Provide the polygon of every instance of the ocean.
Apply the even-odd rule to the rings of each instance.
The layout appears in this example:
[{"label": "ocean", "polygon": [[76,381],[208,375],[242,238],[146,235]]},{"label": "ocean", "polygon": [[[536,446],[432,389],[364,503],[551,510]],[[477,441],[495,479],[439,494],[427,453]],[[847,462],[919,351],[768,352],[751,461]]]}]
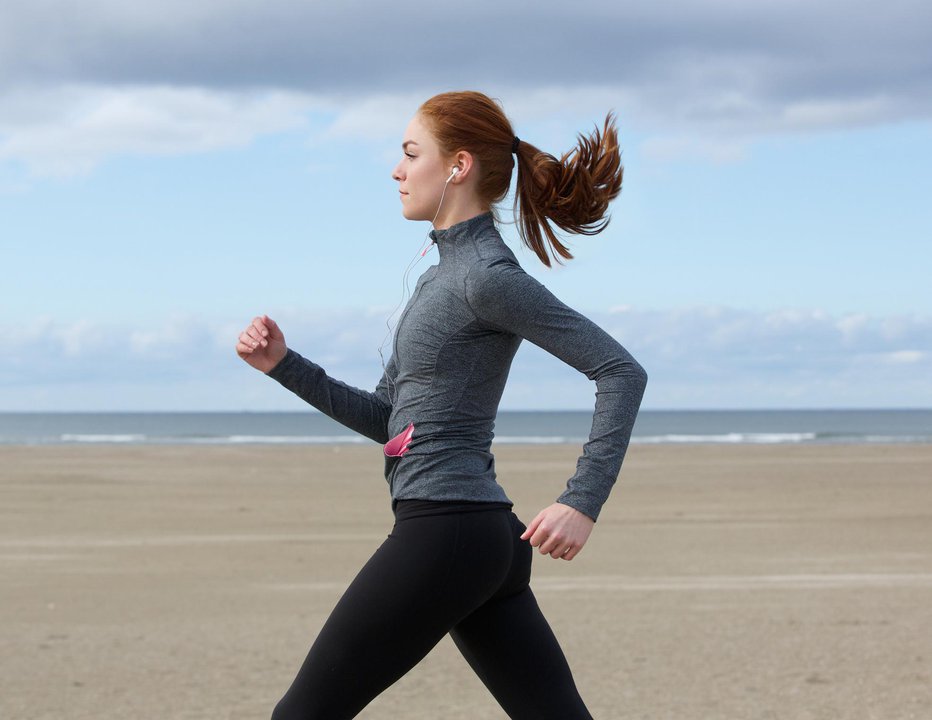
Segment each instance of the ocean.
[{"label": "ocean", "polygon": [[[162,444],[213,445],[257,444],[342,444],[371,442],[317,412],[45,413],[0,413],[0,445]],[[719,443],[726,444],[932,443],[932,409],[901,409],[897,410],[790,410],[640,411],[631,442],[657,444]],[[582,411],[502,411],[495,426],[495,443],[580,444],[587,439],[592,413]]]}]

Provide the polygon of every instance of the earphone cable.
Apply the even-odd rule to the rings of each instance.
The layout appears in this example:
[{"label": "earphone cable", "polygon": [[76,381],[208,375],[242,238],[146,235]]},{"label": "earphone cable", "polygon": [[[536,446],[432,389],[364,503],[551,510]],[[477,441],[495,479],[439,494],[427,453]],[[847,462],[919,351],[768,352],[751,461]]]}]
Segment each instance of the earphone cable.
[{"label": "earphone cable", "polygon": [[[383,351],[387,342],[392,338],[396,326],[392,326],[392,320],[408,300],[410,296],[409,281],[410,273],[419,260],[424,257],[434,244],[434,240],[428,233],[428,242],[420,248],[408,264],[403,274],[402,283],[402,298],[389,315],[385,322],[387,332],[378,348],[378,352],[383,372],[388,382],[389,402],[394,402],[392,395],[394,383],[392,379],[387,377],[387,369]],[[453,172],[444,184],[443,189],[436,213],[431,222],[431,227],[433,228],[441,210],[447,187],[457,172]]]}]

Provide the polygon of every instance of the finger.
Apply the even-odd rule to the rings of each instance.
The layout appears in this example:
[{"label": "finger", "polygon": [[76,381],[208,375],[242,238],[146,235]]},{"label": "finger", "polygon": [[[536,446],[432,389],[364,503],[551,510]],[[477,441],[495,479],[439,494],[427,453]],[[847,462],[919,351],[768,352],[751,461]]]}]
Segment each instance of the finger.
[{"label": "finger", "polygon": [[268,345],[266,338],[268,333],[264,326],[258,326],[254,323],[247,327],[243,332],[258,346],[260,345],[264,347]]},{"label": "finger", "polygon": [[269,333],[268,327],[265,321],[264,317],[255,317],[251,325],[251,329],[254,329],[258,337],[268,337]]},{"label": "finger", "polygon": [[556,553],[558,549],[566,548],[565,539],[557,534],[553,534],[548,536],[539,546],[539,551],[543,554],[550,554],[554,557],[560,557]]},{"label": "finger", "polygon": [[237,349],[238,351],[241,347],[247,349],[251,352],[260,349],[262,346],[261,340],[254,338],[244,331],[237,339]]},{"label": "finger", "polygon": [[560,545],[552,552],[550,554],[553,559],[563,559],[570,548],[565,545]]},{"label": "finger", "polygon": [[530,544],[534,547],[540,547],[547,542],[551,534],[551,530],[546,521],[547,519],[545,512],[543,510],[532,524],[534,526],[534,530],[529,539]]},{"label": "finger", "polygon": [[255,349],[259,347],[261,343],[260,338],[255,337],[253,328],[251,326],[240,334],[239,341],[242,344],[250,348]]},{"label": "finger", "polygon": [[283,339],[284,336],[281,330],[275,321],[266,315],[262,315],[262,320],[269,332],[268,337],[276,339]]},{"label": "finger", "polygon": [[[542,513],[539,513],[529,525],[519,538],[525,540],[532,537],[540,523],[542,519]],[[530,544],[534,545],[533,540]]]},{"label": "finger", "polygon": [[274,340],[284,342],[285,340],[285,335],[275,321],[267,315],[262,315],[262,325],[265,330],[265,337],[269,340]]}]

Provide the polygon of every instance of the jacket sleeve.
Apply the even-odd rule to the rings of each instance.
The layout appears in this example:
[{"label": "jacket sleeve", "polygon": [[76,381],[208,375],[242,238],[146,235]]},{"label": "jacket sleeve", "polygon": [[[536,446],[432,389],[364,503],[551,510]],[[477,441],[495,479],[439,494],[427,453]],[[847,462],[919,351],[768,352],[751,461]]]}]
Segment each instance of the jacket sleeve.
[{"label": "jacket sleeve", "polygon": [[341,424],[381,444],[388,442],[388,422],[392,407],[389,394],[389,386],[398,372],[392,356],[380,382],[373,393],[353,387],[329,377],[321,367],[303,357],[289,348],[285,357],[267,374],[302,399]]},{"label": "jacket sleeve", "polygon": [[595,521],[618,476],[647,381],[646,372],[627,350],[597,325],[559,300],[510,258],[501,258],[477,263],[469,271],[466,281],[466,297],[477,317],[491,327],[521,336],[577,369],[596,383],[595,404],[591,431],[573,475],[557,501],[575,508]]}]

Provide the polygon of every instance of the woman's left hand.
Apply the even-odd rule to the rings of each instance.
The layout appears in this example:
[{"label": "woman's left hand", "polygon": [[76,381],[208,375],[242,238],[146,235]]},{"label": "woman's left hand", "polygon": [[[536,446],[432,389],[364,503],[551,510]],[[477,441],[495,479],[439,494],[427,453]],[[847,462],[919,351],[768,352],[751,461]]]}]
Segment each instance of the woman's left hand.
[{"label": "woman's left hand", "polygon": [[523,541],[529,539],[532,547],[538,547],[541,554],[549,554],[555,559],[572,560],[581,550],[588,539],[594,525],[594,520],[572,507],[559,503],[555,503],[540,512],[529,525],[524,533],[520,536]]}]

